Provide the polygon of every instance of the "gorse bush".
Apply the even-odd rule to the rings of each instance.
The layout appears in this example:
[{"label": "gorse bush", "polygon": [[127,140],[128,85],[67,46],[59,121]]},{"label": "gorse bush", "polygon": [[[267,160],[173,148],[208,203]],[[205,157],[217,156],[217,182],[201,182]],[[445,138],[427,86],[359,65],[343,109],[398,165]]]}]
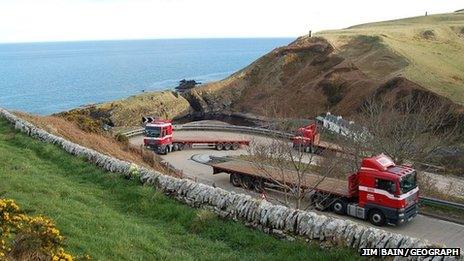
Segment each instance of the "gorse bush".
[{"label": "gorse bush", "polygon": [[129,179],[136,179],[140,177],[140,172],[137,166],[137,165],[132,163],[130,167],[128,176],[126,177]]},{"label": "gorse bush", "polygon": [[10,199],[0,199],[0,260],[62,260],[64,261],[73,260],[72,256],[64,251],[63,247],[64,237],[60,235],[60,231],[56,228],[52,220],[43,216],[29,216],[23,213],[15,202]]},{"label": "gorse bush", "polygon": [[119,142],[126,146],[130,145],[129,144],[129,138],[125,135],[122,133],[118,133],[115,135],[115,139]]}]

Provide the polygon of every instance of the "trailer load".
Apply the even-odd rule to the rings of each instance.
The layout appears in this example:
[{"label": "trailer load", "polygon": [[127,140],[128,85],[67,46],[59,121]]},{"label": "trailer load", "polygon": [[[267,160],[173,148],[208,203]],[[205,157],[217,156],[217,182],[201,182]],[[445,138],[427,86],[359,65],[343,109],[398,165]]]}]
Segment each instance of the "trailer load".
[{"label": "trailer load", "polygon": [[379,226],[387,224],[399,225],[410,221],[417,215],[418,211],[419,190],[416,181],[416,171],[409,166],[397,165],[388,157],[382,154],[377,156],[363,159],[358,172],[350,174],[346,180],[320,176],[316,174],[305,174],[302,179],[297,180],[297,173],[291,170],[283,172],[279,169],[269,166],[264,169],[251,162],[231,159],[218,162],[213,161],[208,164],[213,168],[213,174],[226,173],[230,175],[230,181],[233,185],[262,192],[265,187],[278,188],[280,184],[310,188],[313,192],[310,201],[318,210],[332,209],[337,214],[353,216],[361,219],[368,220],[373,224]]},{"label": "trailer load", "polygon": [[172,123],[170,120],[160,120],[158,119],[146,124],[144,130],[144,146],[155,151],[157,153],[162,154],[166,154],[173,151],[179,151],[188,148],[199,146],[214,148],[218,150],[236,150],[243,146],[248,146],[251,140],[243,139],[210,138],[184,138],[184,139],[173,137],[174,131]]}]

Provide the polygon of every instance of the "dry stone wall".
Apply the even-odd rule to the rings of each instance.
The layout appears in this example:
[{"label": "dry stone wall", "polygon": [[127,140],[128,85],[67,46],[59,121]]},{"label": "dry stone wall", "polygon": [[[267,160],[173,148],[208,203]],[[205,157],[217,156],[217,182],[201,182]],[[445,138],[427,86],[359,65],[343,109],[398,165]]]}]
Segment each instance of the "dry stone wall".
[{"label": "dry stone wall", "polygon": [[[0,108],[0,116],[5,118],[14,125],[16,129],[36,139],[59,146],[70,154],[82,157],[108,171],[118,173],[122,175],[129,176],[133,174],[135,168],[143,184],[149,185],[161,190],[165,193],[193,207],[201,207],[209,209],[222,217],[237,220],[270,233],[281,235],[288,235],[301,237],[310,240],[318,240],[329,246],[346,246],[357,250],[364,247],[389,248],[404,247],[408,248],[417,247],[430,247],[434,246],[427,241],[398,234],[391,233],[380,229],[368,227],[351,221],[321,215],[311,212],[297,210],[255,199],[248,195],[239,194],[186,179],[180,179],[165,175],[158,172],[137,166],[132,163],[109,156],[71,142],[55,135],[51,134],[12,114],[6,110]],[[437,261],[442,258],[432,258]],[[428,260],[433,260],[429,256]]]}]

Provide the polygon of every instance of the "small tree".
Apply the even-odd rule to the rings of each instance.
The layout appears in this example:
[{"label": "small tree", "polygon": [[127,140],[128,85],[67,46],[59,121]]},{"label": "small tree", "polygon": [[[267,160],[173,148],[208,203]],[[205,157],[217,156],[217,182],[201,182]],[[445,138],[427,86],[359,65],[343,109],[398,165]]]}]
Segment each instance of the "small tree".
[{"label": "small tree", "polygon": [[427,161],[428,157],[438,148],[452,143],[458,136],[458,128],[459,124],[457,120],[453,115],[453,110],[452,106],[436,98],[430,96],[420,97],[411,97],[409,96],[402,99],[393,101],[376,99],[369,100],[361,109],[361,113],[356,120],[357,125],[363,127],[360,135],[353,135],[343,142],[350,147],[356,146],[359,150],[356,155],[362,155],[384,153],[393,158],[395,162],[402,164],[407,161],[413,163],[418,163]]},{"label": "small tree", "polygon": [[[264,141],[254,140],[248,148],[248,158],[263,177],[277,185],[283,193],[283,201],[278,197],[273,198],[286,206],[294,206],[298,209],[306,208],[304,199],[310,195],[319,195],[317,201],[326,201],[327,205],[331,204],[326,200],[332,200],[331,196],[315,193],[319,185],[328,177],[334,177],[339,174],[336,166],[339,159],[327,155],[331,160],[325,160],[327,161],[323,168],[316,166],[325,158],[306,152],[304,146],[294,146],[290,140],[282,134],[288,133],[289,129],[294,129],[293,124],[278,111],[275,104],[269,104],[267,108],[263,108],[263,113],[269,121],[266,125],[271,132],[270,136]],[[312,196],[311,199],[316,201],[316,197]]]},{"label": "small tree", "polygon": [[[349,136],[335,136],[334,141],[344,153],[335,155],[340,162],[340,167],[352,172],[359,169],[362,158],[372,156],[383,153],[389,156],[398,164],[408,163],[414,165],[422,165],[432,159],[439,148],[445,147],[456,142],[460,135],[459,125],[463,122],[453,114],[455,110],[452,105],[430,96],[421,97],[407,97],[395,100],[379,99],[371,99],[363,105],[358,116],[354,118],[356,129],[352,129]],[[437,196],[438,189],[434,186],[428,174],[419,172],[419,182],[427,194],[431,196]]]}]

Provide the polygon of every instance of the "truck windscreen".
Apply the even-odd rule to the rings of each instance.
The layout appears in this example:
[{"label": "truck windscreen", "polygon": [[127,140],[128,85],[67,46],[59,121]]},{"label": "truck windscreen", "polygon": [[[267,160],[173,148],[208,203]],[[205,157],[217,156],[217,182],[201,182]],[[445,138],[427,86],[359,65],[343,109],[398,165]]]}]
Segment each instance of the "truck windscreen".
[{"label": "truck windscreen", "polygon": [[160,137],[161,129],[160,127],[156,127],[146,126],[145,129],[145,135],[148,137]]},{"label": "truck windscreen", "polygon": [[416,172],[414,172],[412,173],[407,175],[402,178],[400,184],[401,193],[403,194],[408,192],[417,187],[416,180]]}]

